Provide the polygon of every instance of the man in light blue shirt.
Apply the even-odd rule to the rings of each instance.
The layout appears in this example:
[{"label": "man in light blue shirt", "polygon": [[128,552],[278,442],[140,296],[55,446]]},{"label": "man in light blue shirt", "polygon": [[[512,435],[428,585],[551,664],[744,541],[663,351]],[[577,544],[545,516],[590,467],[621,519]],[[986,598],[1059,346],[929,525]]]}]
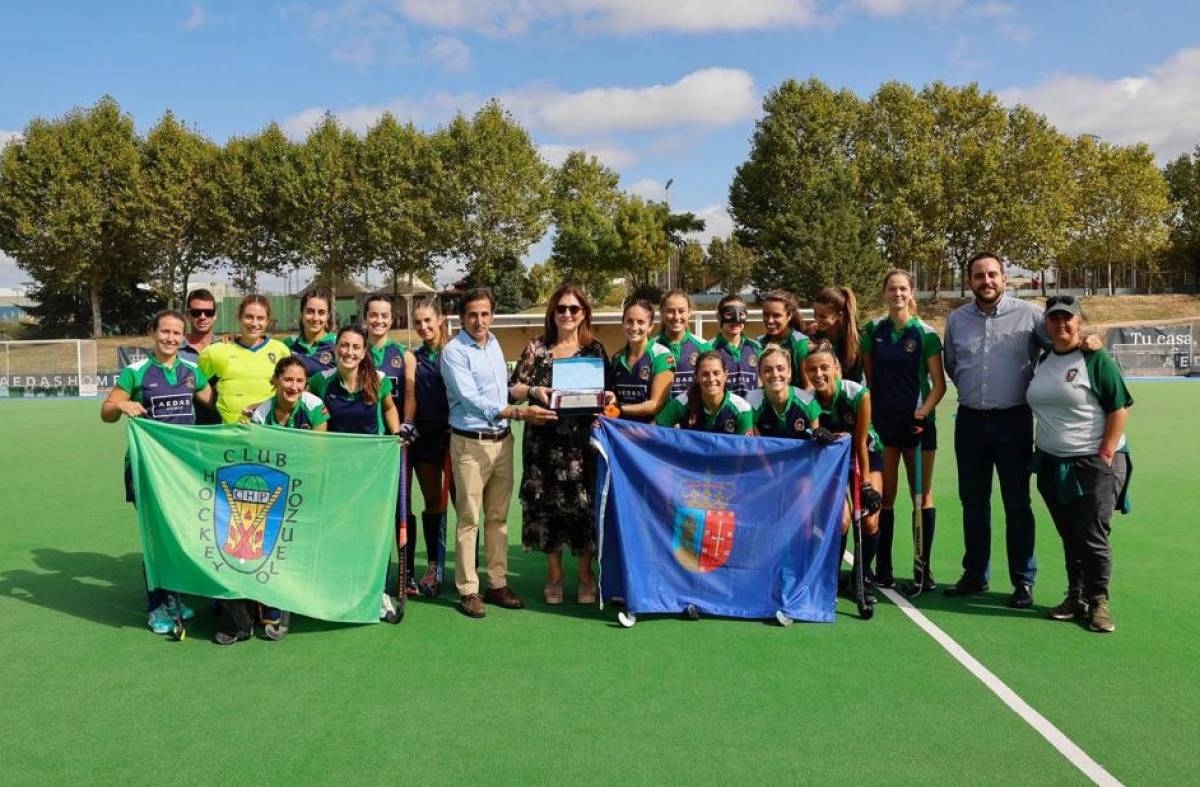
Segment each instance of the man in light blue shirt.
[{"label": "man in light blue shirt", "polygon": [[[513,441],[508,420],[527,420],[539,424],[557,420],[555,412],[537,406],[521,407],[508,404],[507,366],[498,339],[490,332],[495,303],[490,291],[476,288],[465,295],[460,308],[461,330],[441,351],[440,366],[447,391],[451,432],[450,454],[455,488],[455,506],[457,514],[455,582],[460,595],[459,611],[471,618],[485,616],[485,602],[510,609],[522,609],[523,601],[507,586],[507,518],[513,487]],[[484,523],[486,560],[490,587],[481,598],[475,556],[481,515]]]}]

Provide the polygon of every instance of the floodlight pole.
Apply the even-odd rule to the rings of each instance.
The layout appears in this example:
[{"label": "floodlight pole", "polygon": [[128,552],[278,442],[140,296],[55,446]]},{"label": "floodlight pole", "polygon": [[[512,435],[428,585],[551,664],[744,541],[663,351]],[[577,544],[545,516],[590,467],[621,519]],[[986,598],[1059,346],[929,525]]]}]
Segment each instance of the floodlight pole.
[{"label": "floodlight pole", "polygon": [[[666,289],[671,290],[672,264],[673,248],[668,250],[668,260],[666,282]],[[673,183],[673,178],[668,178],[664,187],[665,202],[668,221],[670,216],[669,191]]]}]

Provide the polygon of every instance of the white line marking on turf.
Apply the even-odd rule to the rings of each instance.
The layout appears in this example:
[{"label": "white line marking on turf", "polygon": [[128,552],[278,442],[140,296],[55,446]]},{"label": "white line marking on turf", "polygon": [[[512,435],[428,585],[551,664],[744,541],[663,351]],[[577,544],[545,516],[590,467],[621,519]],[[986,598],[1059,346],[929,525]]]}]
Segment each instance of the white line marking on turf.
[{"label": "white line marking on turf", "polygon": [[[913,622],[939,644],[957,661],[988,688],[1077,768],[1096,784],[1106,787],[1121,787],[1121,783],[1053,724],[1025,701],[1000,679],[918,609],[904,596],[892,589],[877,588]],[[853,555],[848,551],[843,555],[846,562],[853,566]]]}]

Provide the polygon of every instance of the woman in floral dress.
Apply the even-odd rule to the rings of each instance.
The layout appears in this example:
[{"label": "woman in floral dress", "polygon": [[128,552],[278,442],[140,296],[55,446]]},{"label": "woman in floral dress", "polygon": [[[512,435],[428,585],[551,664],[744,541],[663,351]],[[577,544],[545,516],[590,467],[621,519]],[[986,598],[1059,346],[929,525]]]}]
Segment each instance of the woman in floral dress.
[{"label": "woman in floral dress", "polygon": [[[567,415],[554,422],[539,426],[526,424],[523,441],[523,477],[519,494],[524,512],[522,538],[525,549],[546,552],[548,567],[544,596],[547,604],[563,603],[562,547],[567,546],[578,559],[578,603],[595,604],[597,589],[593,567],[596,546],[594,528],[595,457],[588,443],[594,418],[586,415]],[[606,358],[605,348],[591,333],[591,306],[581,290],[567,283],[554,292],[547,305],[544,334],[527,344],[510,381],[510,398],[550,406],[553,361],[578,357]]]}]

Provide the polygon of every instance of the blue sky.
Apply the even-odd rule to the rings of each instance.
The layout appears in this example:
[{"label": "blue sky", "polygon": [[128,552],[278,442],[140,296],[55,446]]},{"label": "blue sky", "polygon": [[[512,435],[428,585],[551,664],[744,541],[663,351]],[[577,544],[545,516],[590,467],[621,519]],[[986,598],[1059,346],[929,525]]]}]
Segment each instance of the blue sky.
[{"label": "blue sky", "polygon": [[[866,96],[885,80],[975,82],[1045,113],[1065,132],[1098,134],[1115,142],[1147,141],[1164,161],[1200,143],[1200,4],[978,0],[420,0],[317,2],[160,2],[110,4],[75,2],[7,4],[0,32],[0,143],[15,136],[33,116],[52,117],[110,93],[145,131],[167,108],[217,141],[259,129],[273,119],[298,138],[325,109],[360,131],[386,110],[430,128],[497,95],[531,133],[552,164],[574,147],[590,150],[621,173],[624,188],[661,200],[669,177],[671,207],[698,212],[719,235],[728,232],[727,189],[735,167],[745,158],[763,93],[784,79],[815,77]],[[0,287],[13,287],[25,278],[9,260],[0,259]],[[530,252],[534,261],[545,256],[546,242]]]}]

